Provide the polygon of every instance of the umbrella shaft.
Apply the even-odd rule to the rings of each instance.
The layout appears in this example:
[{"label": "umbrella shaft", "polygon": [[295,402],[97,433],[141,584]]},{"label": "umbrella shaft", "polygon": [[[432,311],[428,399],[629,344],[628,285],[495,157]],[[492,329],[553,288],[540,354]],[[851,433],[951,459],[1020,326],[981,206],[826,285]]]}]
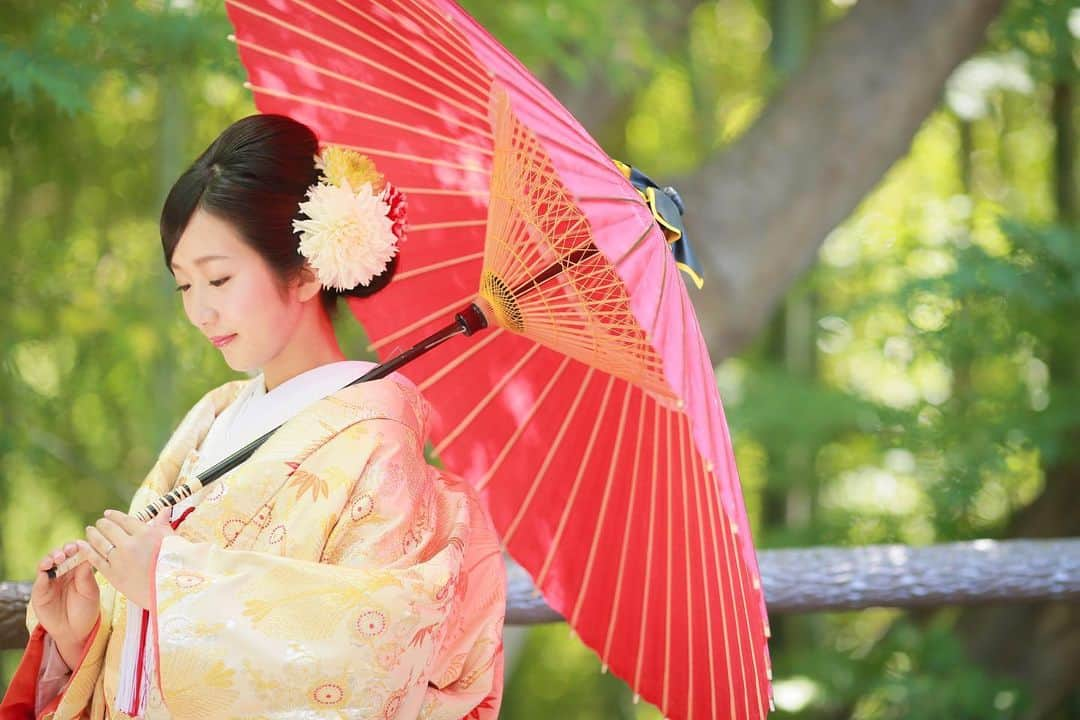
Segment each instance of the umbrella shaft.
[{"label": "umbrella shaft", "polygon": [[520,298],[529,291],[537,289],[544,283],[565,271],[597,254],[598,250],[593,244],[585,248],[575,250],[559,259],[543,271],[534,276],[529,278],[513,289],[512,293],[515,298]]}]

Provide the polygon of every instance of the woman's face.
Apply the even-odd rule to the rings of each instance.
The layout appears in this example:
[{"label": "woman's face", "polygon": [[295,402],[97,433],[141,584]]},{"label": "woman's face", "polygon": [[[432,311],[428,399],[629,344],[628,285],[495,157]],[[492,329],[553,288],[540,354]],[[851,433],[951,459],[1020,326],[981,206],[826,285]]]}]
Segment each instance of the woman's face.
[{"label": "woman's face", "polygon": [[224,339],[224,343],[216,343],[230,367],[239,371],[252,371],[262,368],[281,353],[292,336],[302,316],[302,304],[297,295],[295,283],[283,290],[274,272],[257,252],[245,243],[231,224],[199,208],[195,211],[175,248],[171,263],[186,315],[191,323],[210,341]]}]

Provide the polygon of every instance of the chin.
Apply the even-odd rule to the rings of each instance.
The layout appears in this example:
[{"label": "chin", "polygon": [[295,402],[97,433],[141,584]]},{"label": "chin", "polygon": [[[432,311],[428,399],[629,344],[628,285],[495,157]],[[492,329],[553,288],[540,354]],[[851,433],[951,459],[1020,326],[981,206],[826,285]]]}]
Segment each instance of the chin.
[{"label": "chin", "polygon": [[223,357],[226,363],[232,370],[240,372],[248,372],[252,365],[243,355],[237,353],[237,354],[223,353]]}]

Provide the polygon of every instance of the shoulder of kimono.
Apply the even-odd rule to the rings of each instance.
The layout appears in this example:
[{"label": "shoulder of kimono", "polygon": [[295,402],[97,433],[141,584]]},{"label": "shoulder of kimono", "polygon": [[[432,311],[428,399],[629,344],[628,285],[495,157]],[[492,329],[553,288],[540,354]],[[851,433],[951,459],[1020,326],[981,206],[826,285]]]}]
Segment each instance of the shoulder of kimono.
[{"label": "shoulder of kimono", "polygon": [[378,380],[349,386],[332,394],[329,399],[352,413],[356,413],[356,421],[379,418],[397,421],[407,426],[417,433],[419,438],[424,439],[428,408],[426,402],[414,386],[398,382],[392,378],[385,378]]}]

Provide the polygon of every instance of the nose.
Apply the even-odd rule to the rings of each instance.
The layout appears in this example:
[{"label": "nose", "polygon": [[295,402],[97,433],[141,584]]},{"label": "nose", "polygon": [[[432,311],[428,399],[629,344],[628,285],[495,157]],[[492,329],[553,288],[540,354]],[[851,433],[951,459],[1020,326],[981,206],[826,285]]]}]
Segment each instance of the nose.
[{"label": "nose", "polygon": [[189,318],[192,323],[205,332],[214,328],[217,322],[218,313],[205,292],[200,292],[193,286],[189,289],[190,301],[188,306]]}]

